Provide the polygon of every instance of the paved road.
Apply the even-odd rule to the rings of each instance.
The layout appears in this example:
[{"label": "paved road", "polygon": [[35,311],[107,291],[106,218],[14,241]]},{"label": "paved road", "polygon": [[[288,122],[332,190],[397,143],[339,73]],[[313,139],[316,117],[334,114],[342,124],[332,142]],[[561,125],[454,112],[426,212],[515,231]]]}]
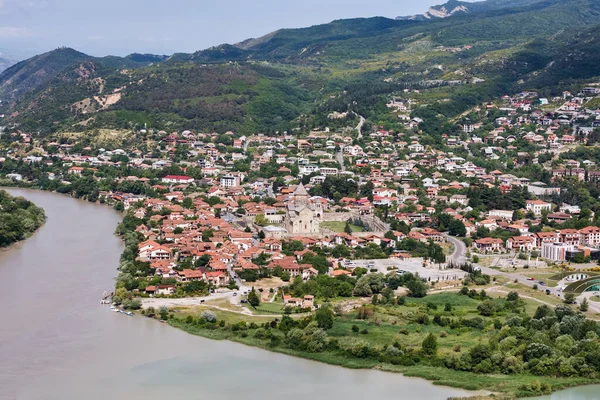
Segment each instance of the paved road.
[{"label": "paved road", "polygon": [[343,145],[342,145],[336,155],[337,162],[340,164],[341,168],[341,172],[345,172],[346,170],[345,163],[344,165],[344,160]]},{"label": "paved road", "polygon": [[[491,276],[499,276],[504,277],[514,282],[515,280],[524,285],[532,287],[536,285],[544,290],[542,291],[550,290],[551,294],[561,297],[561,293],[558,289],[544,286],[542,287],[538,282],[531,280],[524,276],[516,273],[509,273],[486,267],[476,264],[472,264],[482,269],[481,270],[482,272]],[[467,261],[466,254],[467,249],[465,244],[463,241],[451,236],[447,236],[448,240],[454,247],[454,253],[449,257],[455,264],[461,264]]]},{"label": "paved road", "polygon": [[360,140],[362,137],[362,129],[366,121],[366,119],[362,116],[359,115],[360,121],[356,128],[356,129],[358,132],[357,138]]},{"label": "paved road", "polygon": [[[501,276],[506,278],[513,282],[516,280],[517,282],[532,288],[536,284],[540,290],[544,292],[549,289],[551,295],[561,298],[563,298],[562,289],[561,287],[552,287],[542,286],[537,282],[517,273],[507,273],[476,264],[472,264],[481,268],[482,272],[491,276]],[[448,241],[454,246],[454,251],[450,258],[454,263],[460,264],[466,262],[466,254],[467,248],[463,241],[451,236],[447,236]],[[600,313],[600,304],[595,302],[590,301],[590,311],[597,313]],[[591,293],[581,294],[576,300],[579,304],[585,297],[591,297]]]}]

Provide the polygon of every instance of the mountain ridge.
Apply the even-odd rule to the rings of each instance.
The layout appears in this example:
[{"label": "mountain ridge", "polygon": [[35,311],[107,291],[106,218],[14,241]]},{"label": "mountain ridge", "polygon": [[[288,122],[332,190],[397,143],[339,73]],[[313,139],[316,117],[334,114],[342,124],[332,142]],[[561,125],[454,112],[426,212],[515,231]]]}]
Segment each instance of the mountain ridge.
[{"label": "mountain ridge", "polygon": [[[133,54],[126,57],[91,57],[72,49],[58,49],[19,63],[0,75],[0,98],[11,100],[0,111],[10,116],[8,120],[28,128],[54,131],[64,125],[87,129],[145,123],[157,125],[169,124],[187,129],[228,130],[249,133],[259,130],[280,131],[292,130],[291,121],[303,115],[324,125],[329,113],[351,111],[369,118],[385,96],[407,87],[426,87],[458,82],[460,86],[450,92],[461,106],[446,107],[448,115],[476,98],[485,99],[498,95],[500,91],[555,88],[584,77],[600,76],[600,51],[597,47],[600,29],[600,0],[521,0],[518,7],[509,8],[503,0],[490,0],[488,6],[469,13],[459,12],[450,17],[425,20],[397,20],[380,17],[347,19],[300,29],[281,29],[258,38],[213,47],[193,53],[179,53],[168,56]],[[463,4],[455,1],[446,4],[453,6]]]},{"label": "mountain ridge", "polygon": [[408,16],[400,16],[395,18],[398,20],[415,20],[419,21],[440,18],[447,18],[459,14],[465,14],[498,10],[509,8],[521,7],[543,2],[545,0],[492,0],[473,2],[468,2],[457,0],[451,0],[443,4],[430,7],[425,13]]}]

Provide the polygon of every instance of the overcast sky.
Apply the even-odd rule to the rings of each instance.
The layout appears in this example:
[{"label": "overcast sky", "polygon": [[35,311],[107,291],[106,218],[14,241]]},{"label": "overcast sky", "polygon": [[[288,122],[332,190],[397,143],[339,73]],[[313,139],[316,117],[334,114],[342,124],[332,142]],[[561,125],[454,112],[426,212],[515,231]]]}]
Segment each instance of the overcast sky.
[{"label": "overcast sky", "polygon": [[92,55],[124,55],[134,52],[161,54],[171,54],[175,52],[191,52],[224,43],[234,43],[250,37],[257,37],[280,28],[304,27],[343,18],[381,16],[393,18],[399,15],[410,15],[424,12],[431,5],[445,2],[433,0],[224,0],[104,0],[97,1],[83,0],[0,0],[0,48],[10,55],[21,58],[63,46],[68,46]]}]

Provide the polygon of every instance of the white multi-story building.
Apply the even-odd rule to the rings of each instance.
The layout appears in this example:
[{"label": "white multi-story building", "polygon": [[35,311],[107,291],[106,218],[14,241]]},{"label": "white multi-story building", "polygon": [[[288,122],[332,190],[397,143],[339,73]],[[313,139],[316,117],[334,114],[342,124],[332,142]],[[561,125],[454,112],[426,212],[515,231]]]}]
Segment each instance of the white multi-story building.
[{"label": "white multi-story building", "polygon": [[526,203],[526,209],[527,211],[531,211],[537,216],[541,215],[543,211],[551,211],[552,207],[552,204],[539,200],[527,200]]},{"label": "white multi-story building", "polygon": [[307,165],[301,166],[299,171],[301,175],[309,175],[316,172],[319,172],[321,168],[317,165],[312,165],[311,164]]},{"label": "white multi-story building", "polygon": [[543,243],[541,249],[541,254],[542,258],[552,261],[563,261],[566,259],[566,255],[567,251],[571,251],[576,247],[570,244],[560,243]]},{"label": "white multi-story building", "polygon": [[338,168],[328,167],[321,167],[320,170],[320,174],[325,175],[323,176],[333,175],[337,175],[339,174],[339,170]]},{"label": "white multi-story building", "polygon": [[589,226],[579,230],[580,238],[580,244],[596,248],[600,247],[600,228],[593,226]]},{"label": "white multi-story building", "polygon": [[220,186],[227,188],[236,187],[240,186],[240,178],[237,176],[230,175],[226,175],[220,178]]}]

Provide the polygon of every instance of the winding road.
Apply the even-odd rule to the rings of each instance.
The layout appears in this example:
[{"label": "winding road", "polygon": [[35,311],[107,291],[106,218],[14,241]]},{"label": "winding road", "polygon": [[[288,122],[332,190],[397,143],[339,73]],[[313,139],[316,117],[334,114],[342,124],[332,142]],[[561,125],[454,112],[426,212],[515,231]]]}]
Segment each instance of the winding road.
[{"label": "winding road", "polygon": [[[543,293],[549,290],[551,295],[562,298],[562,291],[560,287],[556,287],[540,286],[538,282],[517,273],[509,273],[486,267],[477,264],[473,264],[480,268],[482,272],[491,276],[499,276],[507,278],[512,282],[517,282],[531,288],[536,285],[540,288]],[[454,251],[450,258],[451,261],[456,264],[461,264],[467,262],[466,254],[467,250],[465,243],[463,241],[451,236],[446,236],[448,240],[454,247]],[[592,301],[589,301],[589,310],[595,313],[600,313],[600,304]],[[576,298],[577,305],[582,301],[584,297],[590,297],[591,293],[585,293]]]}]

